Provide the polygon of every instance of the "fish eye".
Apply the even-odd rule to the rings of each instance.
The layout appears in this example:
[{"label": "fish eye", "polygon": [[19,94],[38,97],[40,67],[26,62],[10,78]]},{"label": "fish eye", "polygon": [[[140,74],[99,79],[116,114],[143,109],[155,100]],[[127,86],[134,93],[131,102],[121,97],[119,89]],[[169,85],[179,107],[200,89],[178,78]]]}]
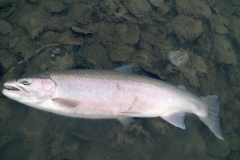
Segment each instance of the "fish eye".
[{"label": "fish eye", "polygon": [[28,81],[23,81],[22,84],[25,85],[29,85]]}]

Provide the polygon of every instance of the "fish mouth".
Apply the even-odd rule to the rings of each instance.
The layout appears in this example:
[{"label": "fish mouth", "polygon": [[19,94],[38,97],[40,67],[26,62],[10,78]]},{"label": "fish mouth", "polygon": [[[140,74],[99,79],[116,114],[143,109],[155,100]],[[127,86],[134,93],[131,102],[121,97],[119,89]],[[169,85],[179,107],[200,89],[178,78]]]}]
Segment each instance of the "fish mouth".
[{"label": "fish mouth", "polygon": [[20,89],[16,87],[9,84],[4,84],[4,89],[5,89],[9,91],[22,91]]},{"label": "fish mouth", "polygon": [[23,94],[30,94],[30,92],[26,89],[24,87],[18,86],[14,83],[15,84],[11,83],[4,83],[4,89],[9,92],[16,93],[22,92],[20,93]]},{"label": "fish mouth", "polygon": [[4,89],[11,91],[22,91],[20,89],[12,86],[6,85],[4,85]]}]

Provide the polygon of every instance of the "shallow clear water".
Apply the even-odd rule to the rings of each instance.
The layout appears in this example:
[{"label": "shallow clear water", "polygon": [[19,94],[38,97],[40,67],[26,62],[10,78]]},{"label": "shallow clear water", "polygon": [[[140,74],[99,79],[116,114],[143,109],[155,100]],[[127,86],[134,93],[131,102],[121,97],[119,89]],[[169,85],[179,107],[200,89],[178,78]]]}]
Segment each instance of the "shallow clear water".
[{"label": "shallow clear water", "polygon": [[239,96],[240,90],[238,82],[240,75],[238,62],[240,47],[240,2],[236,0],[227,1],[201,0],[167,0],[163,1],[143,0],[136,1],[132,0],[15,0],[0,0],[0,75],[0,80],[2,85],[8,79],[17,77],[24,74],[36,73],[47,70],[76,68],[81,69],[111,69],[126,64],[133,64],[135,73],[163,80],[176,85],[184,84],[189,92],[199,96],[214,94],[218,95],[221,107],[221,121],[224,141],[217,139],[211,131],[194,115],[187,115],[185,122],[187,130],[183,130],[173,126],[160,118],[136,119],[136,123],[124,127],[116,120],[90,120],[65,117],[38,110],[13,101],[1,95],[0,100],[0,159],[7,160],[29,159],[76,160],[82,159],[86,160],[127,159],[147,160],[154,159],[207,159],[211,160],[220,159],[240,159],[239,145],[240,141],[240,119]]}]

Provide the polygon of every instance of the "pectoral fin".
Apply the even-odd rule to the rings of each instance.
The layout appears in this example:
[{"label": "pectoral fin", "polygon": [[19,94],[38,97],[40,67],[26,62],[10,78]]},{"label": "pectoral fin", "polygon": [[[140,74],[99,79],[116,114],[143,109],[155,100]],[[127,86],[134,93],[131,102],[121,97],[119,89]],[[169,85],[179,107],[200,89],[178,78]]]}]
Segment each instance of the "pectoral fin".
[{"label": "pectoral fin", "polygon": [[59,98],[55,99],[52,100],[52,101],[58,104],[60,107],[71,108],[75,107],[81,103],[82,102],[71,100]]},{"label": "pectoral fin", "polygon": [[184,119],[185,121],[185,113],[183,112],[176,112],[166,115],[160,117],[165,120],[175,126],[183,129],[187,128],[185,126]]}]

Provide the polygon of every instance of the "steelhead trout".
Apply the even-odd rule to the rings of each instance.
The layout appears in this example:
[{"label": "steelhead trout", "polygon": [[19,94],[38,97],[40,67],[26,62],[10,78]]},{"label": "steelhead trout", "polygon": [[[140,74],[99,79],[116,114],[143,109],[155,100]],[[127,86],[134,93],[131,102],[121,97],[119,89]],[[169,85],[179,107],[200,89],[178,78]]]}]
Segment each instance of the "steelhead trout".
[{"label": "steelhead trout", "polygon": [[223,139],[220,127],[219,109],[220,109],[217,95],[211,95],[204,97],[198,97],[189,93],[185,90],[160,80],[155,79],[139,75],[124,73],[131,71],[131,66],[124,66],[113,70],[73,70],[53,71],[22,77],[8,81],[4,85],[3,94],[9,98],[29,106],[42,110],[65,116],[72,117],[95,119],[101,119],[114,118],[118,119],[121,123],[126,124],[131,123],[131,117],[160,117],[175,126],[180,128],[185,129],[184,119],[186,113],[193,113],[199,117],[219,139]]}]

